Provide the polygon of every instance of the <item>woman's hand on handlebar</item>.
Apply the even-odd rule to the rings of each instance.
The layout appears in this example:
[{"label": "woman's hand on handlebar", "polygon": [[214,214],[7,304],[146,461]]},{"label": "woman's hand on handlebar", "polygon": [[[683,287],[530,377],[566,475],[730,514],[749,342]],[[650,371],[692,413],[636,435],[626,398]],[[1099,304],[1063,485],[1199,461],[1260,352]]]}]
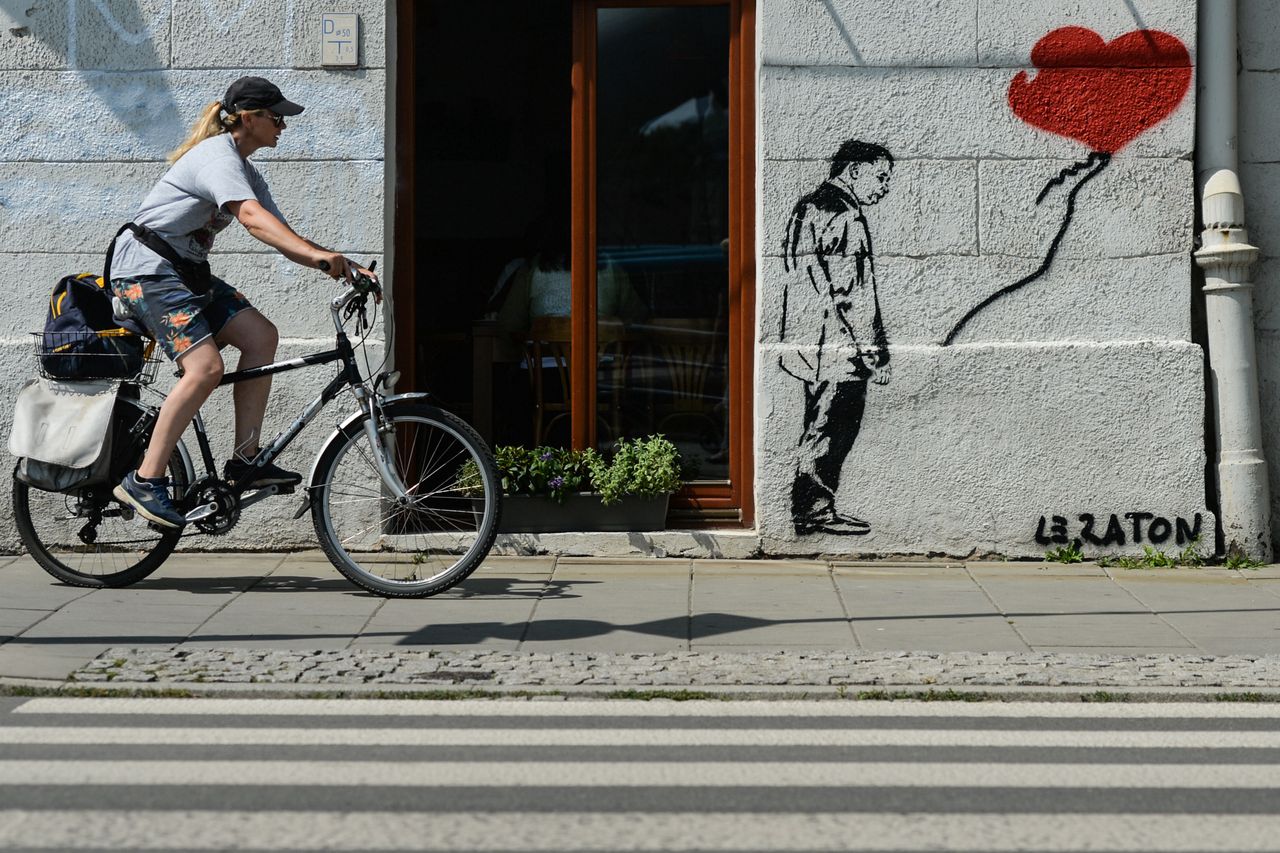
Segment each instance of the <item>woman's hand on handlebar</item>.
[{"label": "woman's hand on handlebar", "polygon": [[335,280],[341,280],[352,281],[354,265],[340,253],[321,250],[316,253],[315,266]]},{"label": "woman's hand on handlebar", "polygon": [[316,264],[319,269],[335,279],[340,279],[362,291],[373,295],[377,304],[382,302],[382,294],[378,277],[373,271],[376,262],[370,264],[369,268],[362,267],[350,261],[339,253],[322,251]]},{"label": "woman's hand on handlebar", "polygon": [[370,268],[367,269],[351,263],[354,277],[353,283],[362,289],[372,294],[377,304],[382,302],[382,293],[379,279],[373,270],[376,262],[370,264]]}]

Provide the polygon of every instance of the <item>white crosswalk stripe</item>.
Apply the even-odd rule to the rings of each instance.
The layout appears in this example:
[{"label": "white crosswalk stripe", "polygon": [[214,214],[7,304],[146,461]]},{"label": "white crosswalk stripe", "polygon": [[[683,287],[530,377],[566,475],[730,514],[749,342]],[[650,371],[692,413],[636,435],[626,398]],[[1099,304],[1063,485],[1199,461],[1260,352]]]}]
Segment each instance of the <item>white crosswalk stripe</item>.
[{"label": "white crosswalk stripe", "polygon": [[1280,850],[1280,706],[1203,703],[1160,704],[779,702],[424,702],[408,700],[60,699],[7,700],[0,718],[0,849],[497,850],[866,850]]},{"label": "white crosswalk stripe", "polygon": [[180,785],[196,780],[205,785],[333,786],[356,785],[393,785],[399,787],[481,786],[486,787],[609,786],[708,786],[811,787],[842,786],[1126,788],[1280,788],[1280,765],[1143,765],[850,762],[846,763],[750,762],[632,762],[616,766],[601,762],[411,762],[153,761],[0,761],[0,785]]},{"label": "white crosswalk stripe", "polygon": [[958,702],[948,701],[883,703],[874,701],[850,702],[788,700],[750,701],[693,700],[685,701],[639,701],[597,700],[554,701],[498,700],[467,702],[441,700],[362,699],[358,701],[327,699],[243,699],[193,698],[178,700],[159,698],[84,698],[46,697],[29,700],[13,712],[17,714],[109,714],[183,716],[273,716],[440,717],[463,716],[474,718],[497,717],[637,717],[794,718],[827,717],[843,720],[891,715],[898,718],[943,717],[947,718],[1128,719],[1278,719],[1280,714],[1272,704],[1188,702],[1165,702],[1148,704],[1049,702]]},{"label": "white crosswalk stripe", "polygon": [[950,746],[997,747],[1150,748],[1280,748],[1280,732],[1221,732],[1208,739],[1202,732],[1172,731],[1013,730],[813,729],[534,729],[512,728],[427,729],[422,730],[327,728],[290,729],[262,728],[159,728],[85,727],[72,729],[0,729],[0,744],[39,744],[228,745],[237,744],[331,746],[346,745],[426,747],[435,746],[726,746],[749,747],[792,746],[851,747],[889,746],[906,747]]}]

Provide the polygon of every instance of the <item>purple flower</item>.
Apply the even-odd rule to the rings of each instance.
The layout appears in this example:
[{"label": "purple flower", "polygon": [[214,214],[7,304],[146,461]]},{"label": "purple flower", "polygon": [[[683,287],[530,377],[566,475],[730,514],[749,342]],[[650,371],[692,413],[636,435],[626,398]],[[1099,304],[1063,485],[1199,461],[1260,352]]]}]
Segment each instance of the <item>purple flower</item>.
[{"label": "purple flower", "polygon": [[542,453],[540,457],[540,461],[547,461],[551,459],[552,455],[552,451],[547,451]]},{"label": "purple flower", "polygon": [[561,488],[564,484],[564,480],[561,476],[557,476],[552,478],[549,482],[549,486],[553,489]]}]

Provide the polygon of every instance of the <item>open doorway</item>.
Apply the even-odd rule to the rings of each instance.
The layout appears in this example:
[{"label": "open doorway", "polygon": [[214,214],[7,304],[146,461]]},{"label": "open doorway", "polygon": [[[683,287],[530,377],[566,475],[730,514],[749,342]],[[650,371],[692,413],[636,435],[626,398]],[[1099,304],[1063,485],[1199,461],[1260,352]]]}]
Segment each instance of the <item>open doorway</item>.
[{"label": "open doorway", "polygon": [[470,421],[490,443],[608,448],[617,439],[663,433],[682,451],[688,484],[672,505],[681,523],[750,523],[750,369],[753,359],[753,146],[751,0],[473,0],[400,0],[398,65],[397,316],[402,335],[396,358],[414,385]]},{"label": "open doorway", "polygon": [[470,420],[492,444],[530,444],[533,440],[532,389],[523,346],[497,322],[511,298],[521,264],[542,247],[559,247],[567,260],[570,235],[570,172],[572,21],[570,0],[531,3],[520,0],[485,0],[469,3],[433,1],[415,3],[414,165],[414,373],[418,385],[432,390],[446,407]]}]

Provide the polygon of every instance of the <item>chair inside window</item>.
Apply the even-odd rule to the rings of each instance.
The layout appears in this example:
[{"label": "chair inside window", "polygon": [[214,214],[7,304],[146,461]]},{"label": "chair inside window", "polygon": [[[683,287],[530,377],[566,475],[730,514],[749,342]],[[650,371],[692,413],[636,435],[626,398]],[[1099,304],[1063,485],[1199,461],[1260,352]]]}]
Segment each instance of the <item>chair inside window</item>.
[{"label": "chair inside window", "polygon": [[[532,425],[534,445],[542,445],[555,425],[570,414],[572,395],[570,367],[572,356],[572,326],[569,317],[539,317],[533,319],[525,346],[533,399]],[[622,435],[622,416],[621,409],[626,383],[628,352],[625,328],[620,318],[601,316],[597,324],[598,365],[597,396],[597,421],[614,439]]]}]

